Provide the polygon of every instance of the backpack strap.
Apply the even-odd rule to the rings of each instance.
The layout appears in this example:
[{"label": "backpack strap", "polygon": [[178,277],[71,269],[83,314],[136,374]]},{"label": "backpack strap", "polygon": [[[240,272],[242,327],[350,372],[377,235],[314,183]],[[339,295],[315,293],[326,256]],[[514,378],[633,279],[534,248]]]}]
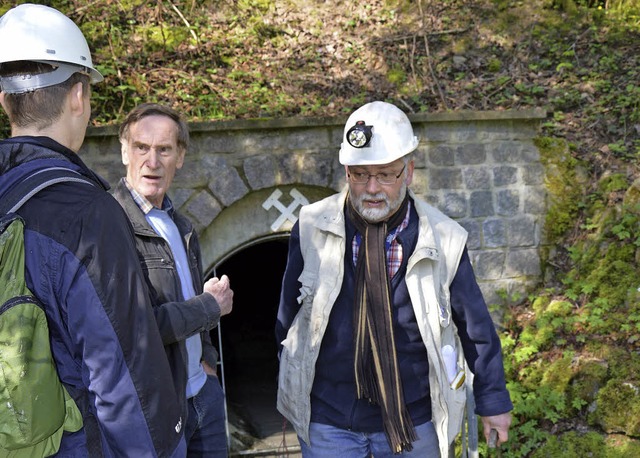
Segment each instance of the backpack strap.
[{"label": "backpack strap", "polygon": [[0,215],[16,212],[19,208],[38,192],[47,187],[60,182],[79,182],[94,185],[93,183],[79,173],[70,169],[62,167],[53,167],[41,170],[25,178],[14,186],[3,196],[0,205]]}]

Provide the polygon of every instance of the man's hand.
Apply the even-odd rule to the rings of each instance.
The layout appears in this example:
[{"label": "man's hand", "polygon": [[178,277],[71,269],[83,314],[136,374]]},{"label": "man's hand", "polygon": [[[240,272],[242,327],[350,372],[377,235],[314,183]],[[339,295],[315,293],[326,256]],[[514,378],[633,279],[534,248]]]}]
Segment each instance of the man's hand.
[{"label": "man's hand", "polygon": [[498,446],[508,440],[508,432],[511,422],[511,415],[509,412],[495,416],[481,417],[483,425],[483,429],[486,441],[489,443],[490,430],[494,429],[497,431],[498,435],[496,446]]},{"label": "man's hand", "polygon": [[224,275],[219,280],[216,276],[208,280],[204,285],[204,292],[211,294],[219,304],[222,316],[229,314],[232,310],[233,304],[233,292],[230,287],[228,276]]},{"label": "man's hand", "polygon": [[217,373],[216,369],[211,367],[206,361],[202,360],[201,363],[206,374],[209,375],[216,376],[217,378]]}]

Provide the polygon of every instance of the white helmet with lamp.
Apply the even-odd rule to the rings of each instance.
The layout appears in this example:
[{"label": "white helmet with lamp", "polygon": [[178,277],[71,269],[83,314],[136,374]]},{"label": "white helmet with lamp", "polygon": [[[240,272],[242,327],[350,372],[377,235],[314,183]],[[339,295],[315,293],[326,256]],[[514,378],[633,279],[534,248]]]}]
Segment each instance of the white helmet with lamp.
[{"label": "white helmet with lamp", "polygon": [[406,114],[394,105],[386,102],[376,101],[364,105],[352,113],[346,122],[339,157],[340,163],[347,166],[360,165],[381,165],[390,163],[414,151],[418,146],[418,138],[414,135],[412,126]]},{"label": "white helmet with lamp", "polygon": [[18,75],[0,78],[0,89],[6,93],[25,93],[64,82],[75,73],[83,73],[88,75],[93,83],[103,81],[103,76],[94,68],[87,42],[78,26],[70,19],[56,9],[42,5],[22,4],[6,12],[0,19],[0,64],[18,61],[30,61],[48,64],[56,69],[51,72],[36,74]]}]

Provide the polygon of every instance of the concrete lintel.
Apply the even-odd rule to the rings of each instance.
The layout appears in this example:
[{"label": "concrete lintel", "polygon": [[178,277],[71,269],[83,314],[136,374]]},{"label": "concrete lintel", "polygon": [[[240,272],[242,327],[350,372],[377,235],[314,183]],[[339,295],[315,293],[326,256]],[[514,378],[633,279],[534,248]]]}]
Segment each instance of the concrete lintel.
[{"label": "concrete lintel", "polygon": [[[285,128],[325,127],[342,126],[348,117],[306,117],[272,118],[239,119],[189,123],[191,133],[222,131],[255,130],[265,130]],[[409,113],[408,116],[412,122],[420,122],[425,123],[471,121],[477,122],[503,120],[526,121],[537,121],[547,118],[547,112],[541,108],[495,111],[461,111],[430,113]],[[95,137],[118,136],[118,126],[110,125],[109,126],[91,127],[87,129],[86,137]]]}]

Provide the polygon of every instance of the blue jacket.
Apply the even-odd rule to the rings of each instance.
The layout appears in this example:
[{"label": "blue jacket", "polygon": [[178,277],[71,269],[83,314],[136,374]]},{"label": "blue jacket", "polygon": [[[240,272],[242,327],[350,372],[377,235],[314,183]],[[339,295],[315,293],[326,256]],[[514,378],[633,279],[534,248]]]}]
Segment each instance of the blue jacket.
[{"label": "blue jacket", "polygon": [[0,142],[0,194],[25,176],[45,167],[60,166],[75,170],[93,182],[94,186],[82,183],[60,183],[43,190],[26,203],[18,212],[25,222],[26,276],[27,285],[44,306],[50,329],[52,352],[60,378],[82,411],[84,426],[79,432],[64,435],[57,455],[67,457],[105,456],[110,457],[163,457],[184,456],[186,452],[182,429],[185,419],[173,388],[172,377],[148,298],[148,293],[136,253],[132,229],[119,204],[106,191],[108,184],[86,167],[76,154],[47,137],[15,137]]}]

